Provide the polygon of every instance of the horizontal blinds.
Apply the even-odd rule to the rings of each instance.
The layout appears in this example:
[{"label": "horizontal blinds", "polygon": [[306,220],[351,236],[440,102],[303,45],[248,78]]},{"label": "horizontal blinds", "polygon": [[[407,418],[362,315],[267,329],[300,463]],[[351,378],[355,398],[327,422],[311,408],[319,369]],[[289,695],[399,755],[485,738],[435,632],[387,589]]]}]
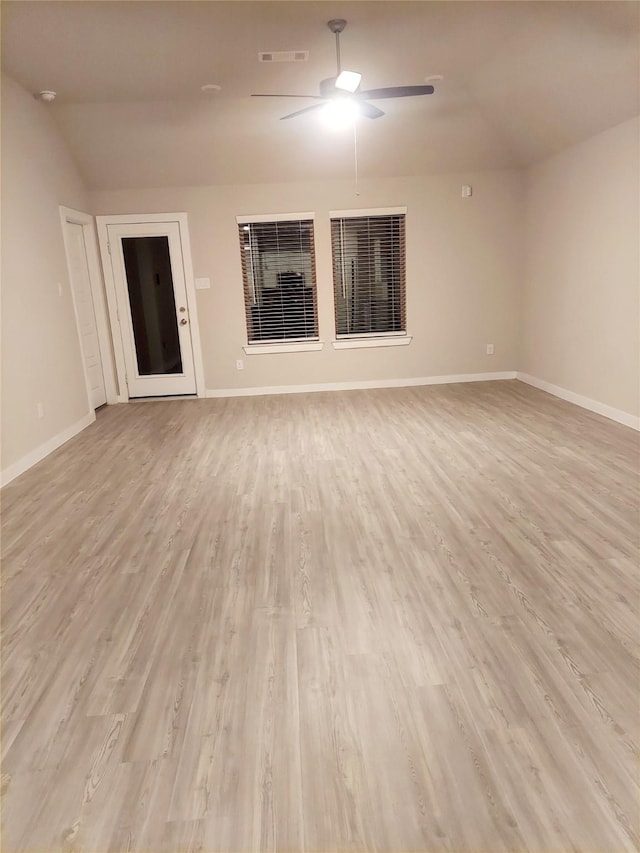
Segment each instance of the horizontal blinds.
[{"label": "horizontal blinds", "polygon": [[258,223],[267,223],[291,221],[310,220],[314,220],[315,214],[312,212],[280,213],[272,213],[245,215],[240,215],[236,217],[237,224]]},{"label": "horizontal blinds", "polygon": [[255,342],[314,339],[318,337],[314,236],[312,219],[294,221],[246,222],[238,224],[239,233],[248,339],[250,343]]},{"label": "horizontal blinds", "polygon": [[405,214],[338,217],[331,219],[331,227],[336,335],[342,336],[406,332],[405,232]]}]

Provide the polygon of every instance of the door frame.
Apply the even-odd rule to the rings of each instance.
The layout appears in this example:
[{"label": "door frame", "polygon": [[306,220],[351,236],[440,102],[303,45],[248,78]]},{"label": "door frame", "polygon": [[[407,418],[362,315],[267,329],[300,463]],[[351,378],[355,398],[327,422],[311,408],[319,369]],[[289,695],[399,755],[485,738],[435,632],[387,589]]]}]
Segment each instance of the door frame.
[{"label": "door frame", "polygon": [[108,225],[177,223],[179,231],[188,310],[189,314],[192,349],[197,397],[206,397],[195,287],[191,254],[187,214],[183,212],[176,213],[150,214],[100,215],[96,218],[98,238],[104,273],[107,303],[113,336],[113,347],[115,359],[115,365],[120,391],[117,402],[130,402],[126,376],[123,336],[125,331],[120,324],[116,293],[116,285],[113,270],[108,231]]},{"label": "door frame", "polygon": [[113,404],[119,401],[117,380],[114,368],[114,357],[111,332],[107,310],[94,217],[84,212],[60,205],[59,211],[68,276],[82,360],[83,371],[87,392],[88,405],[91,412],[95,411],[91,401],[91,389],[82,351],[82,339],[75,293],[70,272],[71,266],[69,245],[66,224],[72,224],[82,226],[86,254],[90,286],[105,388],[107,404]]}]

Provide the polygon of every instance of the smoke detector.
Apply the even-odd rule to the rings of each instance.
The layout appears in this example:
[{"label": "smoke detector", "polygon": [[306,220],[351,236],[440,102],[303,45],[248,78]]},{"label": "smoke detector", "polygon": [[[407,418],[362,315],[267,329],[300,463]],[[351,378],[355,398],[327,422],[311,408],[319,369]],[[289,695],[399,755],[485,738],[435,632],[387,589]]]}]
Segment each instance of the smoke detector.
[{"label": "smoke detector", "polygon": [[45,102],[49,103],[55,100],[57,92],[49,90],[43,90],[38,93],[35,97]]}]

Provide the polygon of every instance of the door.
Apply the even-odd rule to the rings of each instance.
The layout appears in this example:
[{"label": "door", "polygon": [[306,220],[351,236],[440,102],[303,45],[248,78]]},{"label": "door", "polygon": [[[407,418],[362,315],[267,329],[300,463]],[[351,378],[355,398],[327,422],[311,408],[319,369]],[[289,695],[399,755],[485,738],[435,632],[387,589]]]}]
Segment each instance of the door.
[{"label": "door", "polygon": [[91,285],[84,229],[82,224],[67,221],[64,225],[68,265],[73,297],[90,400],[93,410],[105,404],[107,400],[102,362]]},{"label": "door", "polygon": [[175,222],[136,224],[107,224],[107,230],[122,339],[129,398],[196,394],[194,362],[179,224]]}]

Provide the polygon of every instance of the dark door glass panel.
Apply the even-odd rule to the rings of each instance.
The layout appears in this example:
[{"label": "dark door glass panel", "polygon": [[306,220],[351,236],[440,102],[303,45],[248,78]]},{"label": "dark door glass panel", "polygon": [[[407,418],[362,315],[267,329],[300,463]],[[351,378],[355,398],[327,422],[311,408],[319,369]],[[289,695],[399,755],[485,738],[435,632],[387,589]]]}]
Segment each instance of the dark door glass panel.
[{"label": "dark door glass panel", "polygon": [[139,374],[144,375],[183,373],[168,240],[166,236],[151,237],[132,237],[122,238],[123,250]]}]

